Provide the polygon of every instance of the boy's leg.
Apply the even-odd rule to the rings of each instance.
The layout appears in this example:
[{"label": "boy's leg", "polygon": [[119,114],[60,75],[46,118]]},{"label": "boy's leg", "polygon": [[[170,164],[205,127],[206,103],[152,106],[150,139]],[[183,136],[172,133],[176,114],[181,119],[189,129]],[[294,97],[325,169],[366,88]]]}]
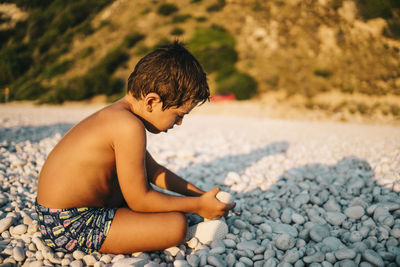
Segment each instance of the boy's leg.
[{"label": "boy's leg", "polygon": [[187,223],[185,215],[179,212],[157,213],[143,213],[135,212],[127,208],[119,208],[116,212],[105,240],[100,249],[99,252],[103,253],[124,254],[140,251],[146,251],[159,250],[178,245],[185,239],[187,231]]}]

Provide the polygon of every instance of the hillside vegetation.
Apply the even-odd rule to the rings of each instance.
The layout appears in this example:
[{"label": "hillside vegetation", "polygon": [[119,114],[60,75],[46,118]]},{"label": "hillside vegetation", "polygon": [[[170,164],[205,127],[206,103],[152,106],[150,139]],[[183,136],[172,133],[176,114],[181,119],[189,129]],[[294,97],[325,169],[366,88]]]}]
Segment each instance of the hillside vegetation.
[{"label": "hillside vegetation", "polygon": [[[268,0],[229,0],[138,1],[116,0],[44,1],[32,0],[2,1],[0,5],[0,76],[1,100],[5,101],[4,88],[10,88],[9,100],[34,100],[40,103],[61,103],[67,100],[78,100],[87,99],[99,94],[106,95],[111,102],[124,94],[126,86],[126,80],[136,63],[143,55],[161,45],[176,39],[182,40],[201,62],[208,73],[212,92],[233,92],[238,99],[258,98],[263,100],[263,95],[272,92],[285,92],[284,102],[301,95],[301,105],[309,109],[318,109],[333,112],[347,112],[368,115],[377,113],[396,117],[400,117],[400,2],[396,0]],[[323,97],[333,92],[344,96],[334,101]],[[361,100],[350,96],[368,95],[368,101]]]}]

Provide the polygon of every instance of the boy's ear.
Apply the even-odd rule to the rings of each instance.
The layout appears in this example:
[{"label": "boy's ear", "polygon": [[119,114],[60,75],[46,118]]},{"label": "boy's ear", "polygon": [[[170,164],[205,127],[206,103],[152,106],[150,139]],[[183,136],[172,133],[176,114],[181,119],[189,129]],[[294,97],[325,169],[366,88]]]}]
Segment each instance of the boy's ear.
[{"label": "boy's ear", "polygon": [[152,92],[146,95],[144,100],[146,111],[151,112],[152,112],[155,106],[161,103],[162,103],[161,98],[157,93]]}]

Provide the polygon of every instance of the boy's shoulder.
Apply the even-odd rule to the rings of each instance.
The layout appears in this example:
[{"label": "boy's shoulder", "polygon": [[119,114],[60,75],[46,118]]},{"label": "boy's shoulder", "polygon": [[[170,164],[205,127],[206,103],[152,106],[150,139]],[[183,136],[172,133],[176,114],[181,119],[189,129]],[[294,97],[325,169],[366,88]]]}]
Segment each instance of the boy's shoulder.
[{"label": "boy's shoulder", "polygon": [[133,112],[128,109],[118,105],[111,105],[106,107],[98,112],[98,118],[100,123],[105,123],[105,127],[109,129],[113,136],[117,136],[123,134],[128,134],[137,133],[135,134],[145,133],[145,128],[143,123]]}]

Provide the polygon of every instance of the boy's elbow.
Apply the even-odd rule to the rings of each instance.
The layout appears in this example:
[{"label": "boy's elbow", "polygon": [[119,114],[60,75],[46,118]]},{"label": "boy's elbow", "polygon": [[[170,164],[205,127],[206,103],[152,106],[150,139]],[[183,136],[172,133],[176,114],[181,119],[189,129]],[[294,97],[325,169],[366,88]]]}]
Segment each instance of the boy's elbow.
[{"label": "boy's elbow", "polygon": [[148,192],[145,193],[139,196],[136,196],[136,198],[127,201],[127,205],[132,211],[143,212],[151,212],[151,208],[152,206],[148,204],[151,204],[151,201],[148,200],[148,196],[149,196]]}]

